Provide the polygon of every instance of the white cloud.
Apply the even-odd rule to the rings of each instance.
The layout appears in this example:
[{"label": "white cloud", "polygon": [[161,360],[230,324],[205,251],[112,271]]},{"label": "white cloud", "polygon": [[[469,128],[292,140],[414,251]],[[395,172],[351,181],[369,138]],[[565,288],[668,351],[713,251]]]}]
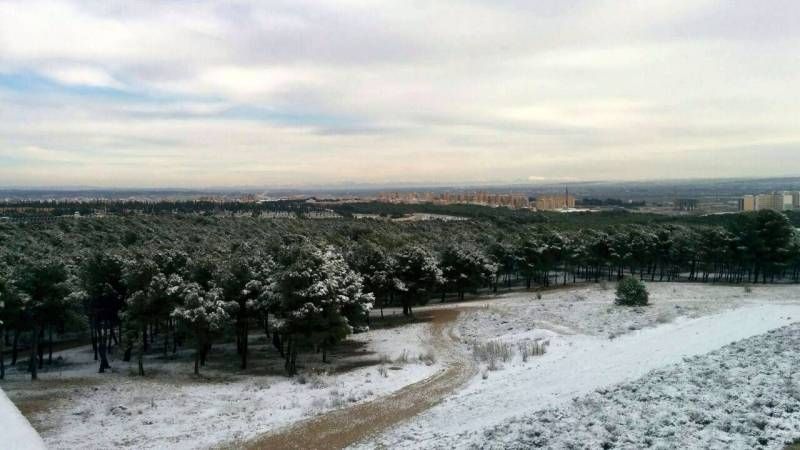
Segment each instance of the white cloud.
[{"label": "white cloud", "polygon": [[[735,30],[718,23],[712,35],[688,32],[704,17],[744,17],[737,2],[669,0],[647,2],[599,0],[525,2],[516,0],[445,0],[436,2],[374,1],[255,0],[176,2],[0,0],[0,74],[35,73],[64,85],[123,89],[131,95],[95,97],[66,92],[37,93],[0,83],[0,155],[27,154],[32,162],[2,169],[1,176],[30,183],[70,182],[92,185],[97,173],[111,174],[103,182],[126,184],[255,184],[354,180],[395,181],[524,180],[544,174],[551,179],[650,178],[695,172],[700,175],[765,175],[789,172],[800,138],[796,118],[800,116],[798,37],[788,27],[750,37],[739,21]],[[83,169],[45,175],[36,164],[47,156],[33,148],[49,149],[52,163],[66,154]],[[754,148],[767,149],[781,162],[764,162]],[[799,9],[786,2],[783,16],[800,16]]]},{"label": "white cloud", "polygon": [[62,84],[108,88],[122,88],[123,85],[106,72],[104,70],[90,67],[74,66],[66,66],[52,69],[44,71],[45,75],[54,80]]}]

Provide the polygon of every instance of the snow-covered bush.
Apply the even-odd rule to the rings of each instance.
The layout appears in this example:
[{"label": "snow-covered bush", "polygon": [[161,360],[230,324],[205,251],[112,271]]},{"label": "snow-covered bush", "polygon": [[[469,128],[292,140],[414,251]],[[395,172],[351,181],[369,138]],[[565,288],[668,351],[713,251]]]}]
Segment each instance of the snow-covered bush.
[{"label": "snow-covered bush", "polygon": [[483,343],[476,342],[472,344],[472,352],[475,359],[480,362],[487,362],[489,370],[495,370],[499,367],[497,362],[508,362],[513,356],[513,349],[512,344],[500,342],[491,341]]},{"label": "snow-covered bush", "polygon": [[630,306],[640,306],[647,305],[649,300],[649,294],[643,282],[633,277],[626,277],[619,281],[617,286],[615,302],[619,305]]},{"label": "snow-covered bush", "polygon": [[526,341],[518,343],[518,349],[522,358],[522,362],[527,362],[530,356],[540,356],[545,354],[546,350],[547,343],[537,340],[535,341]]}]

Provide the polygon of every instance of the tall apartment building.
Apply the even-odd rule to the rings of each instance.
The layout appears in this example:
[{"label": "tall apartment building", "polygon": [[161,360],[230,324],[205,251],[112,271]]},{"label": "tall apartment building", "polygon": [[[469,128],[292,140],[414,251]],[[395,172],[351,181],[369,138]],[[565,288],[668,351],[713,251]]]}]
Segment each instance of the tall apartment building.
[{"label": "tall apartment building", "polygon": [[800,208],[800,192],[776,192],[776,193],[752,195],[745,195],[739,202],[739,211],[755,211],[764,210],[785,211]]},{"label": "tall apartment building", "polygon": [[576,199],[573,195],[565,194],[567,195],[545,195],[537,196],[535,203],[537,210],[554,210],[574,208]]},{"label": "tall apartment building", "polygon": [[492,206],[503,206],[513,208],[528,208],[530,204],[527,196],[523,194],[510,193],[506,194],[497,194],[481,191],[477,192],[445,192],[436,194],[429,192],[424,193],[412,192],[400,192],[380,193],[376,199],[381,202],[394,203],[424,203],[447,204],[474,204]]},{"label": "tall apartment building", "polygon": [[756,196],[752,195],[746,195],[738,201],[739,207],[738,206],[739,211],[756,211]]}]

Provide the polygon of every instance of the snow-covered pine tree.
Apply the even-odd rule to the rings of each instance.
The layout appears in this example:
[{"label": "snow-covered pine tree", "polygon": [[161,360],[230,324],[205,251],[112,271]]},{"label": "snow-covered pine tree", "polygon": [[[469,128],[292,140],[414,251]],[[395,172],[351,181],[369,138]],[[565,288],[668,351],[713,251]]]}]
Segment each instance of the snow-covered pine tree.
[{"label": "snow-covered pine tree", "polygon": [[438,286],[444,283],[444,277],[437,260],[430,251],[423,247],[414,245],[403,249],[396,254],[395,281],[394,289],[398,292],[403,306],[403,314],[407,316],[413,315],[412,306],[419,304],[425,304]]},{"label": "snow-covered pine tree", "polygon": [[200,283],[193,281],[187,282],[177,275],[173,275],[169,281],[169,286],[167,290],[170,295],[176,295],[180,300],[180,304],[176,306],[171,315],[188,329],[193,334],[195,345],[195,356],[194,373],[199,375],[199,367],[204,361],[214,334],[219,331],[229,323],[233,314],[238,307],[237,302],[225,301],[222,289],[212,285],[208,288],[204,288]]},{"label": "snow-covered pine tree", "polygon": [[286,338],[287,350],[285,354],[287,371],[292,376],[296,371],[296,359],[299,348],[312,346],[322,351],[324,361],[328,348],[341,340],[353,331],[351,323],[364,318],[372,306],[374,299],[372,293],[363,293],[363,281],[360,275],[350,269],[341,254],[331,246],[323,249],[308,243],[299,243],[291,246],[284,251],[282,257],[282,267],[276,277],[276,292],[279,305],[278,309],[282,322],[280,331]]},{"label": "snow-covered pine tree", "polygon": [[[442,254],[442,270],[446,285],[445,290],[451,290],[456,292],[459,300],[463,300],[466,291],[473,291],[492,282],[498,270],[497,264],[492,261],[481,251],[473,246],[459,245],[447,247]],[[444,290],[442,299],[444,302]]]}]

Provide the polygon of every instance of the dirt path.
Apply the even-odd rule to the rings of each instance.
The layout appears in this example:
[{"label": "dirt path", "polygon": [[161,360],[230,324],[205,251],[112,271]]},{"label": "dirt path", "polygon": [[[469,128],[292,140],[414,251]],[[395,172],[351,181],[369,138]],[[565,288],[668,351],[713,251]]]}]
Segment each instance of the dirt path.
[{"label": "dirt path", "polygon": [[465,383],[474,375],[476,369],[470,358],[464,356],[456,346],[453,325],[460,312],[456,309],[438,309],[423,312],[431,317],[433,341],[437,356],[445,365],[444,370],[429,378],[408,386],[388,396],[369,402],[338,410],[313,418],[305,420],[249,442],[244,447],[250,449],[267,449],[272,450],[295,449],[327,449],[342,448],[375,435],[393,425],[410,418],[430,408],[441,401],[446,395]]}]

